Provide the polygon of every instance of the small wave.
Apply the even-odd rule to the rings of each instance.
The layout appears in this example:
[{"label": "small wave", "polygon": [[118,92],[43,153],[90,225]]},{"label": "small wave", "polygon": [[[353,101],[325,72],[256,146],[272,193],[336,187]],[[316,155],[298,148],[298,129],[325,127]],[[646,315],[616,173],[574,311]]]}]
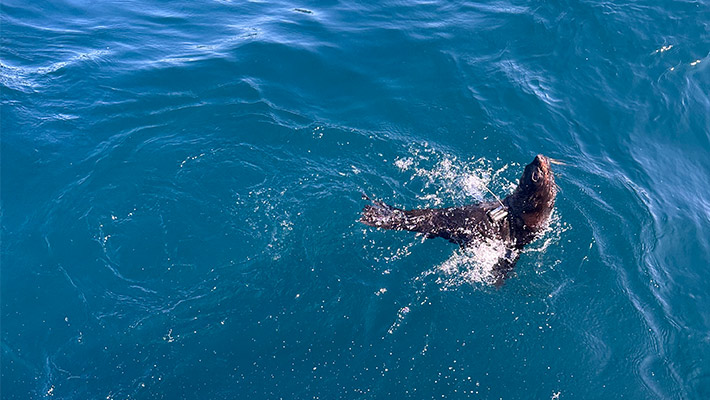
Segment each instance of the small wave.
[{"label": "small wave", "polygon": [[561,100],[556,96],[553,88],[548,78],[546,78],[541,74],[530,70],[522,65],[511,60],[507,60],[499,63],[499,67],[506,75],[510,81],[517,85],[520,89],[529,94],[533,95],[545,103],[551,106],[561,103]]},{"label": "small wave", "polygon": [[97,62],[104,59],[110,52],[107,50],[94,50],[86,53],[80,53],[65,60],[52,63],[46,66],[38,67],[21,67],[9,65],[0,61],[0,84],[11,89],[26,93],[34,92],[38,88],[42,86],[38,79],[63,69],[69,66],[88,61]]},{"label": "small wave", "polygon": [[95,50],[85,53],[80,53],[70,58],[65,61],[61,61],[50,64],[49,66],[36,68],[34,71],[38,74],[44,75],[52,73],[69,66],[84,62],[97,62],[103,60],[110,52],[107,50]]},{"label": "small wave", "polygon": [[0,62],[0,85],[4,86],[10,89],[25,93],[29,93],[34,92],[34,89],[39,86],[31,77],[31,73],[25,68],[16,67],[4,64],[5,63]]}]

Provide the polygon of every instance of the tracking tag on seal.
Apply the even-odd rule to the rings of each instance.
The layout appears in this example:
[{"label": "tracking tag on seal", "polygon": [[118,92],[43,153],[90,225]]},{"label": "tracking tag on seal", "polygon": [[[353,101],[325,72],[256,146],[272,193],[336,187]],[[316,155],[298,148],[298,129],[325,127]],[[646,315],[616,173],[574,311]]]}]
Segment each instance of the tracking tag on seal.
[{"label": "tracking tag on seal", "polygon": [[501,206],[489,211],[487,214],[489,218],[492,222],[497,222],[506,217],[508,214],[507,208],[501,205]]}]

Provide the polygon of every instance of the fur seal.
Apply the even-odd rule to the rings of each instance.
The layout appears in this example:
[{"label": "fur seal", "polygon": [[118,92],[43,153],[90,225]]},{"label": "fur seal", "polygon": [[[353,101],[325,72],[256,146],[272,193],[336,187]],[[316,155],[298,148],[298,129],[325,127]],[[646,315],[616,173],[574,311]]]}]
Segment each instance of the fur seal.
[{"label": "fur seal", "polygon": [[516,189],[501,201],[491,201],[451,208],[402,210],[378,201],[364,207],[360,221],[366,225],[379,228],[395,230],[406,230],[424,234],[427,238],[442,237],[465,248],[471,242],[493,239],[502,241],[506,247],[506,254],[493,267],[494,285],[500,286],[514,266],[522,249],[540,235],[549,226],[549,218],[554,206],[557,190],[550,164],[563,164],[540,154],[526,166]]}]

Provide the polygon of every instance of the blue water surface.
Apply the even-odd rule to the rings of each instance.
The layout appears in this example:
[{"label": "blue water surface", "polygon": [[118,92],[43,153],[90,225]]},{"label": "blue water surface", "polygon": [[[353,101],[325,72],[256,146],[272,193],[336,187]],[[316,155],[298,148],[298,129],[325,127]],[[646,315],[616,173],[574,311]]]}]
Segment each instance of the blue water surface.
[{"label": "blue water surface", "polygon": [[[1,164],[1,395],[3,399],[440,399],[710,399],[710,3],[704,0],[460,1],[427,0],[341,1],[2,1],[0,16]],[[555,166],[560,191],[550,229],[521,256],[515,275],[498,290],[481,279],[486,253],[465,254],[444,240],[425,240],[410,233],[375,230],[357,222],[365,194],[407,208],[456,206],[492,198],[486,187],[501,197],[512,191],[524,165],[539,153],[564,160],[568,166]]]}]

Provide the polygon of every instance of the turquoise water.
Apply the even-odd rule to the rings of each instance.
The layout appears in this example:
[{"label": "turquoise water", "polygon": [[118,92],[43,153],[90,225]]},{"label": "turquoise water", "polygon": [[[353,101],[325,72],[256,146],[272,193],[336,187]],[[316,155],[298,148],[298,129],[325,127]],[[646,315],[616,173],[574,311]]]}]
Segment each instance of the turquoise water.
[{"label": "turquoise water", "polygon": [[[609,399],[710,399],[710,283],[710,5],[707,1],[455,2],[440,1],[114,2],[4,0],[0,41],[2,253],[1,268],[2,399],[317,399],[354,398]],[[569,163],[555,168],[560,192],[549,231],[522,254],[514,275],[500,290],[484,283],[489,252],[464,252],[444,240],[425,240],[406,232],[379,231],[357,223],[364,193],[404,208],[454,206],[492,198],[485,187],[502,196],[510,192],[523,168],[539,152]]]}]

